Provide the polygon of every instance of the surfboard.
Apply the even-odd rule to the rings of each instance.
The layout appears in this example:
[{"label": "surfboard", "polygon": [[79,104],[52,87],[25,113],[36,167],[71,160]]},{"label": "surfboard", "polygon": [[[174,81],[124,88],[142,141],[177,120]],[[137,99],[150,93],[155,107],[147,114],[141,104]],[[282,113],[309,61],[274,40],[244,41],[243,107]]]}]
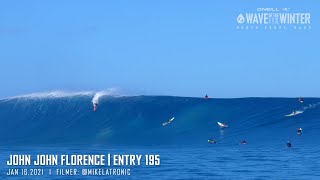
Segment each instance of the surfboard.
[{"label": "surfboard", "polygon": [[304,111],[296,111],[296,113],[291,112],[293,113],[286,115],[285,116],[289,117],[294,116],[300,114],[304,113],[302,112]]},{"label": "surfboard", "polygon": [[163,123],[162,125],[165,126],[173,121],[175,117],[172,118],[168,120],[168,121]]},{"label": "surfboard", "polygon": [[168,123],[169,125],[169,122],[165,122],[161,125],[166,126]]},{"label": "surfboard", "polygon": [[229,126],[222,123],[218,122],[217,123],[218,125],[223,128],[227,127]]}]

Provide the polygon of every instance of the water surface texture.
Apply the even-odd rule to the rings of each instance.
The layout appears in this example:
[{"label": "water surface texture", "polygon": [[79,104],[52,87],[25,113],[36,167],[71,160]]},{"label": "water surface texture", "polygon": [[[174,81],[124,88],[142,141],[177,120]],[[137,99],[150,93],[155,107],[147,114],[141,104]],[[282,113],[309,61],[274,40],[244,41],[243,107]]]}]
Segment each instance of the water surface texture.
[{"label": "water surface texture", "polygon": [[[118,97],[106,96],[96,97],[92,94],[80,94],[71,96],[27,96],[11,98],[0,100],[0,112],[1,178],[32,179],[37,178],[58,179],[67,179],[75,177],[61,176],[48,176],[31,177],[21,176],[10,177],[5,174],[9,168],[6,163],[10,154],[108,154],[159,154],[161,159],[161,166],[122,166],[116,168],[130,168],[130,176],[79,176],[75,178],[112,179],[255,179],[320,179],[320,162],[319,158],[320,144],[320,99],[314,98],[305,98],[304,104],[293,98],[249,98],[227,99],[212,99],[160,96],[146,96]],[[304,112],[290,117],[284,116],[292,113],[293,109]],[[229,127],[222,129],[218,126],[217,122],[227,123]],[[93,112],[93,101],[98,103],[97,111]],[[209,144],[207,139],[215,139],[217,144]],[[173,121],[165,126],[161,125],[173,117]],[[288,140],[292,143],[292,148],[285,147]],[[298,127],[303,129],[302,135],[297,134]],[[243,145],[239,143],[245,139],[249,144]],[[45,166],[45,170],[52,168]],[[20,166],[15,168],[24,168]]]}]

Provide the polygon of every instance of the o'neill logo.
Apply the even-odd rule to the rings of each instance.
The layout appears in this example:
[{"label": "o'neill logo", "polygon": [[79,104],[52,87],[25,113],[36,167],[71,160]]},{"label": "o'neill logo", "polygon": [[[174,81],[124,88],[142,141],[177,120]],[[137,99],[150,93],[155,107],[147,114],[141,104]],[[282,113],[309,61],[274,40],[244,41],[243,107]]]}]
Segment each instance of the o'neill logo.
[{"label": "o'neill logo", "polygon": [[307,30],[311,29],[311,14],[307,12],[294,12],[289,9],[291,8],[281,8],[283,9],[275,8],[257,8],[257,12],[253,12],[241,13],[237,16],[237,29],[241,30],[258,29],[275,30],[279,29],[280,30],[285,30],[289,29],[298,30]]}]

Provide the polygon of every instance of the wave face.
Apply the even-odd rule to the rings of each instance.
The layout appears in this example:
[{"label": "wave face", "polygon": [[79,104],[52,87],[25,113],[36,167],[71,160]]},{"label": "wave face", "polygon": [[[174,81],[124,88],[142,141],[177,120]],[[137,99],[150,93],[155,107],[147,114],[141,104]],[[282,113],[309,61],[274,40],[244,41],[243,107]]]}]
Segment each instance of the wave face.
[{"label": "wave face", "polygon": [[[100,96],[97,112],[93,111],[93,100],[96,95],[88,93],[84,95],[64,96],[22,97],[0,100],[0,143],[8,145],[42,145],[49,144],[61,145],[65,144],[72,145],[82,144],[89,145],[134,146],[159,146],[164,145],[175,146],[179,145],[184,146],[203,145],[208,146],[207,140],[214,137],[219,143],[227,146],[238,145],[241,140],[247,140],[250,145],[282,146],[288,139],[296,144],[319,144],[320,126],[320,99],[314,98],[306,98],[304,103],[300,104],[297,99],[289,98],[250,98],[228,99],[211,99],[159,96],[144,96],[122,97]],[[284,116],[291,113],[294,108],[304,113],[289,117]],[[219,129],[217,121],[227,123],[230,127],[223,129]],[[173,117],[176,118],[166,126],[162,126],[162,123],[167,121]],[[296,132],[299,127],[303,128],[303,134],[298,136]]]}]

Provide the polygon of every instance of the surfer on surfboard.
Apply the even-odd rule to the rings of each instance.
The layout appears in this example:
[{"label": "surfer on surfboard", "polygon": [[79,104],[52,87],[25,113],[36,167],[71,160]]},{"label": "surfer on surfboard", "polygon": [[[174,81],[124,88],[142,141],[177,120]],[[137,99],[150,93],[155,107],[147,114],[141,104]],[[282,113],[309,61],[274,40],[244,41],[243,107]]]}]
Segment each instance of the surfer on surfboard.
[{"label": "surfer on surfboard", "polygon": [[210,98],[209,97],[206,93],[205,98],[206,99]]},{"label": "surfer on surfboard", "polygon": [[294,109],[292,113],[287,115],[284,115],[288,117],[289,117],[297,115],[303,113],[303,111],[299,110],[301,111],[299,111],[295,109]]},{"label": "surfer on surfboard", "polygon": [[216,123],[222,128],[227,128],[229,126],[227,124],[219,122]]},{"label": "surfer on surfboard", "polygon": [[239,143],[245,145],[248,143],[246,142],[248,141],[244,140]]},{"label": "surfer on surfboard", "polygon": [[96,112],[98,107],[98,103],[93,103],[93,108],[94,112]]},{"label": "surfer on surfboard", "polygon": [[297,133],[299,135],[303,134],[302,133],[302,128],[298,128]]},{"label": "surfer on surfboard", "polygon": [[212,144],[216,144],[218,142],[214,139],[210,139],[209,138],[208,143]]},{"label": "surfer on surfboard", "polygon": [[293,111],[293,114],[296,114],[297,112],[295,108]]},{"label": "surfer on surfboard", "polygon": [[174,117],[170,119],[162,124],[164,126],[168,125],[170,123],[174,120]]},{"label": "surfer on surfboard", "polygon": [[300,95],[299,100],[299,102],[302,103],[304,102],[304,100]]}]

